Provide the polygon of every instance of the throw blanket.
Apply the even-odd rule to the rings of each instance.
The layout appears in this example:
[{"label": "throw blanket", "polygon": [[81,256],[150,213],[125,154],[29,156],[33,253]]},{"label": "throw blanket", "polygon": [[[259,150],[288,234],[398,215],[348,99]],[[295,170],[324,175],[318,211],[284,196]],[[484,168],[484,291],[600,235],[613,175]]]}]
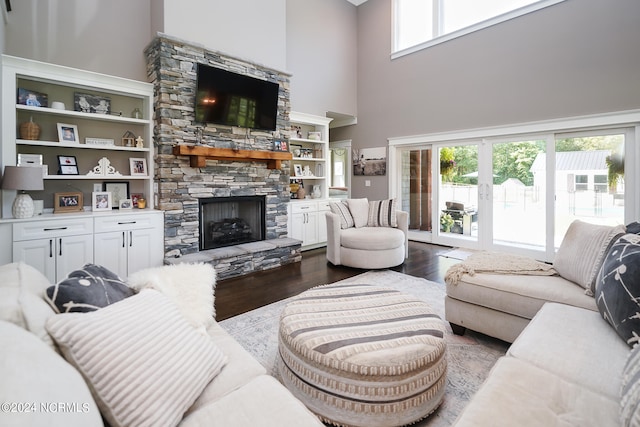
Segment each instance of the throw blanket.
[{"label": "throw blanket", "polygon": [[546,275],[550,276],[558,274],[551,265],[537,261],[528,257],[498,252],[483,251],[472,254],[464,261],[454,265],[449,268],[445,276],[445,281],[447,284],[456,285],[465,273],[472,276],[478,273],[509,274],[532,275]]}]

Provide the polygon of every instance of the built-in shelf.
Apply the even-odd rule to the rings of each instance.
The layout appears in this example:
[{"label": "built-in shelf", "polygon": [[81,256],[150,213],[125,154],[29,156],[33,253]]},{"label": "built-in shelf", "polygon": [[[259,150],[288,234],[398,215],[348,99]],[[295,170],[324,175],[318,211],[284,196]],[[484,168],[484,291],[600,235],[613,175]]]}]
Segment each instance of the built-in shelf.
[{"label": "built-in shelf", "polygon": [[282,160],[292,160],[292,154],[288,152],[267,151],[253,150],[238,150],[227,148],[219,148],[207,146],[177,145],[173,149],[173,155],[190,156],[190,163],[191,167],[205,168],[206,160],[247,161],[255,161],[266,162],[269,169],[280,169]]},{"label": "built-in shelf", "polygon": [[27,145],[34,146],[55,147],[62,148],[81,149],[102,150],[121,151],[144,152],[149,152],[150,148],[144,148],[110,145],[100,145],[84,144],[61,142],[52,141],[30,140],[19,139],[15,141],[17,145]]}]

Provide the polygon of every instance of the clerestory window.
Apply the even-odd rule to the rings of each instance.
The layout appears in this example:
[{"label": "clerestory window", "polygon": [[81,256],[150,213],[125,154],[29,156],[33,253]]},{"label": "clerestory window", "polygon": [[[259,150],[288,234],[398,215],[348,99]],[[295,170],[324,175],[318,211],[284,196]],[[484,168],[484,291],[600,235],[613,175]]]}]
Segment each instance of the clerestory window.
[{"label": "clerestory window", "polygon": [[547,7],[565,0],[444,0],[393,0],[393,28],[394,34],[392,58],[396,58],[469,33]]}]

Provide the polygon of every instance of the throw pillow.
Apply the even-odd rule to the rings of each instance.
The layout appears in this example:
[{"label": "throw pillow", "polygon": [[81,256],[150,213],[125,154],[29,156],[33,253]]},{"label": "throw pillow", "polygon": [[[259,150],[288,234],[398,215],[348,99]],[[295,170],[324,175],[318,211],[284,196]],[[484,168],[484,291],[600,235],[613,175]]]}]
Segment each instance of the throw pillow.
[{"label": "throw pillow", "polygon": [[45,299],[57,313],[80,312],[94,311],[133,295],[134,291],[127,286],[117,275],[104,267],[92,264],[85,264],[83,268],[70,273],[67,278],[50,287],[46,290]]},{"label": "throw pillow", "polygon": [[368,222],[368,210],[369,210],[367,198],[362,198],[360,199],[347,199],[346,203],[353,218],[355,227],[360,228],[366,226]]},{"label": "throw pillow", "polygon": [[354,221],[348,207],[344,203],[340,202],[330,202],[329,205],[331,212],[337,215],[340,219],[341,229],[344,229],[354,227]]},{"label": "throw pillow", "polygon": [[576,219],[569,227],[564,237],[553,262],[553,266],[560,276],[583,287],[588,295],[593,295],[596,277],[611,243],[620,235],[625,232],[624,225],[615,227],[591,224]]},{"label": "throw pillow", "polygon": [[173,426],[177,425],[184,413],[202,392],[206,385],[221,371],[227,359],[209,338],[198,333],[188,324],[172,302],[158,291],[147,289],[131,297],[97,311],[89,313],[70,313],[53,316],[47,322],[47,329],[61,348],[65,358],[79,370],[86,380],[103,415],[111,426],[130,426],[134,425]]},{"label": "throw pillow", "polygon": [[396,199],[389,199],[391,200],[371,201],[369,202],[368,221],[367,225],[371,227],[397,227],[396,206]]},{"label": "throw pillow", "polygon": [[630,223],[626,227],[626,233],[633,234],[640,234],[640,222],[636,222],[638,221]]},{"label": "throw pillow", "polygon": [[130,287],[138,291],[145,288],[154,289],[162,293],[175,303],[187,321],[197,328],[206,328],[212,323],[215,317],[214,300],[214,295],[216,280],[216,272],[211,264],[201,263],[178,263],[180,264],[169,265],[142,270],[132,274],[127,280]]},{"label": "throw pillow", "polygon": [[636,426],[640,425],[640,345],[636,345],[630,352],[625,367],[623,371],[621,393],[621,401],[620,416],[621,426],[626,427]]},{"label": "throw pillow", "polygon": [[596,304],[603,318],[609,322],[620,336],[631,346],[640,342],[640,297],[640,235],[632,234],[625,234],[616,240],[611,247],[597,278],[596,291]]}]

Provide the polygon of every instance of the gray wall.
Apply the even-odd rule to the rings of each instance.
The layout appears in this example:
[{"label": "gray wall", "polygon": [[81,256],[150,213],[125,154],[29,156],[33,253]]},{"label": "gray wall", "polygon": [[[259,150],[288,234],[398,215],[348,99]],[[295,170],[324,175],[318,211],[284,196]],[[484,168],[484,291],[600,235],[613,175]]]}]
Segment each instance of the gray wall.
[{"label": "gray wall", "polygon": [[143,50],[159,31],[232,56],[293,74],[291,84],[295,91],[292,101],[292,110],[321,115],[329,111],[356,114],[356,98],[357,24],[356,7],[344,0],[235,0],[231,1],[185,0],[21,0],[12,2],[13,8],[5,31],[6,41],[2,53],[139,80],[147,81],[146,65]]},{"label": "gray wall", "polygon": [[[332,132],[332,139],[353,139],[353,147],[375,147],[387,145],[387,138],[532,121],[605,112],[640,108],[640,3],[636,0],[571,0],[392,61],[390,57],[391,45],[391,0],[369,0],[358,8],[358,125]],[[372,187],[364,187],[364,177],[354,177],[352,191],[353,197],[385,198],[388,194],[387,177],[366,177],[372,180]]]}]

